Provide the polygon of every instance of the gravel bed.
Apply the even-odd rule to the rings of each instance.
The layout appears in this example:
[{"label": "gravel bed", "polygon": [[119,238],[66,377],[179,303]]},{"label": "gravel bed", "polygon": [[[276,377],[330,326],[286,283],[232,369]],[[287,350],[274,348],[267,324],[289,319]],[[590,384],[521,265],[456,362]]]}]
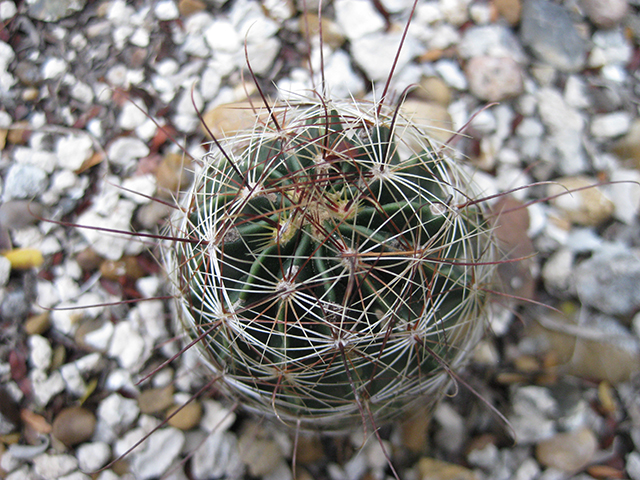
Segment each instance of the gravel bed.
[{"label": "gravel bed", "polygon": [[[242,109],[224,107],[256,96],[244,53],[269,98],[290,97],[318,86],[319,43],[313,33],[317,3],[310,0],[112,0],[0,0],[0,16],[0,330],[0,477],[8,479],[294,479],[310,479],[347,480],[393,478],[386,456],[388,452],[401,479],[534,480],[640,478],[640,121],[638,114],[640,87],[640,3],[635,0],[491,0],[419,0],[391,85],[396,99],[408,85],[417,84],[402,109],[426,125],[436,142],[446,143],[454,132],[467,128],[451,142],[461,160],[472,166],[487,195],[513,191],[498,201],[513,211],[501,219],[500,237],[518,263],[506,263],[500,272],[510,296],[497,299],[489,328],[454,395],[447,396],[434,413],[380,428],[381,442],[359,430],[344,436],[297,435],[251,416],[217,391],[194,351],[182,352],[182,337],[173,329],[156,238],[180,186],[189,183],[189,159],[203,156],[208,141],[195,108],[216,135],[253,124]],[[375,98],[383,89],[413,2],[408,0],[333,0],[324,9],[324,72],[332,97]],[[122,460],[118,458],[157,427],[157,431]],[[134,236],[107,234],[105,229],[134,232]]]}]

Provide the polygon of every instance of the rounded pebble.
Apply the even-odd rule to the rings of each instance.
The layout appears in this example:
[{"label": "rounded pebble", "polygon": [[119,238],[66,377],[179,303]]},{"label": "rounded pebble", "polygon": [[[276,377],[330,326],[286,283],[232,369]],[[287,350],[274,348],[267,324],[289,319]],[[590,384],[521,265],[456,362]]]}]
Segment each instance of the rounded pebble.
[{"label": "rounded pebble", "polygon": [[172,385],[161,388],[153,388],[143,391],[138,397],[138,405],[142,414],[154,414],[165,410],[173,405],[173,397],[174,389]]},{"label": "rounded pebble", "polygon": [[521,67],[513,59],[506,57],[479,56],[473,58],[468,62],[465,70],[468,78],[469,88],[474,95],[483,100],[494,102],[500,101],[520,95],[523,90],[523,76]]},{"label": "rounded pebble", "polygon": [[557,434],[549,439],[538,443],[536,447],[536,456],[538,460],[542,465],[560,470],[566,472],[573,472],[578,471],[585,467],[593,457],[598,447],[598,442],[594,433],[587,428],[582,428],[576,431]]},{"label": "rounded pebble", "polygon": [[167,411],[166,416],[168,419],[167,423],[171,426],[183,430],[189,430],[198,425],[202,417],[202,405],[196,400],[182,406],[176,405]]},{"label": "rounded pebble", "polygon": [[69,447],[76,445],[90,439],[94,432],[96,424],[96,418],[93,413],[82,407],[69,407],[60,411],[54,420],[52,433],[56,438]]}]

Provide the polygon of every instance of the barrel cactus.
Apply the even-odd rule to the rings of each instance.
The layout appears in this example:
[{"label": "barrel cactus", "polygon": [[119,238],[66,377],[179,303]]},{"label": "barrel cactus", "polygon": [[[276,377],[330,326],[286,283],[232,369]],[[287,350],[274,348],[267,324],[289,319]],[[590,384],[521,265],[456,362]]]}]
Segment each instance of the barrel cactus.
[{"label": "barrel cactus", "polygon": [[414,405],[429,405],[435,402],[482,333],[495,260],[495,250],[486,216],[471,178],[458,163],[434,148],[419,127],[393,109],[375,103],[310,100],[273,106],[266,115],[257,114],[255,128],[213,144],[172,222],[172,241],[163,251],[175,292],[178,317],[227,391],[238,398],[244,406],[302,429],[337,431],[362,422],[383,423]]}]

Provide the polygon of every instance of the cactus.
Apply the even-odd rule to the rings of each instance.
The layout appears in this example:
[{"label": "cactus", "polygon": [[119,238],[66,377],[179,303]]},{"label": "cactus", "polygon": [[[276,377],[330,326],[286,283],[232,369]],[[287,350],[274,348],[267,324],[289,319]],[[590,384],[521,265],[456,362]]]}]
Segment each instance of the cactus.
[{"label": "cactus", "polygon": [[172,222],[171,242],[164,247],[164,257],[175,292],[177,315],[209,365],[220,375],[225,389],[246,407],[303,429],[339,431],[359,423],[384,423],[414,405],[433,405],[449,382],[451,372],[462,365],[483,330],[487,301],[486,287],[493,279],[496,252],[487,220],[470,176],[456,161],[437,151],[414,122],[380,103],[309,99],[270,107],[266,115],[257,114],[255,128],[213,144]]}]

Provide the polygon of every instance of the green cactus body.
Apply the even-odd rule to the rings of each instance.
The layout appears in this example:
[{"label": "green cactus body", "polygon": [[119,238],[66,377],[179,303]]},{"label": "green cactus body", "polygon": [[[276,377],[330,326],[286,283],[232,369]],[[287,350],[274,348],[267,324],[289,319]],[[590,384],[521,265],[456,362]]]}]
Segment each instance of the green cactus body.
[{"label": "green cactus body", "polygon": [[250,409],[273,414],[285,422],[309,429],[340,430],[364,419],[384,422],[414,403],[432,403],[448,382],[448,370],[458,368],[482,331],[487,298],[481,287],[491,281],[495,251],[482,210],[468,201],[473,195],[469,179],[455,162],[438,154],[412,122],[364,103],[326,104],[319,102],[284,107],[275,113],[282,126],[257,122],[255,130],[229,139],[208,155],[172,226],[186,240],[166,249],[172,279],[177,290],[180,317],[193,339],[199,338],[204,356],[226,385]]}]

